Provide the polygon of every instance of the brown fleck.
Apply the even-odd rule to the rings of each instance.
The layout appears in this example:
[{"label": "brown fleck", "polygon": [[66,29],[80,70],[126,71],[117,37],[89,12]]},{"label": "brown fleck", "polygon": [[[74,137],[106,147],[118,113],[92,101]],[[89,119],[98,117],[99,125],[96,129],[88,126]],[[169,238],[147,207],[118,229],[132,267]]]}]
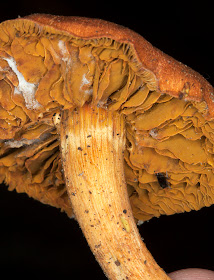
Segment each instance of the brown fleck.
[{"label": "brown fleck", "polygon": [[121,265],[119,261],[117,260],[116,259],[115,263],[118,267],[119,266]]},{"label": "brown fleck", "polygon": [[181,92],[179,94],[179,99],[181,100],[183,98],[184,94],[185,93]]}]

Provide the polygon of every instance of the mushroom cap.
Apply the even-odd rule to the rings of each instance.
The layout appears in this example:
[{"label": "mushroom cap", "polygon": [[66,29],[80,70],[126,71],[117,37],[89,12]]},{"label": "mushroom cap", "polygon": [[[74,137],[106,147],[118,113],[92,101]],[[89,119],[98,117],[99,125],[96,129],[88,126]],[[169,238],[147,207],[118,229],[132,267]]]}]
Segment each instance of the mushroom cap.
[{"label": "mushroom cap", "polygon": [[59,208],[72,217],[72,211],[64,183],[57,131],[61,111],[67,109],[71,110],[89,103],[111,110],[116,110],[125,115],[127,136],[125,155],[125,174],[134,216],[139,220],[147,220],[155,216],[199,209],[214,203],[213,148],[214,137],[212,132],[214,125],[213,87],[198,73],[155,48],[140,35],[124,27],[103,20],[74,17],[67,17],[37,14],[25,17],[3,22],[0,26],[0,133],[0,181],[9,185],[9,190],[15,189],[19,192],[25,192],[30,196],[42,202]]}]

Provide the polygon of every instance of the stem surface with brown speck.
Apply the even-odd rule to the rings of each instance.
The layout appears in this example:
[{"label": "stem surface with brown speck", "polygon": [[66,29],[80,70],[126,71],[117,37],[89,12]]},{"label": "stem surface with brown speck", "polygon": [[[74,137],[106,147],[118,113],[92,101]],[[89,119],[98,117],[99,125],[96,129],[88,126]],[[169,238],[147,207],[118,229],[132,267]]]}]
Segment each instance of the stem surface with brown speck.
[{"label": "stem surface with brown speck", "polygon": [[87,105],[74,111],[63,111],[61,126],[61,149],[67,190],[71,201],[75,216],[85,236],[92,251],[108,279],[115,280],[121,280],[126,279],[133,280],[144,279],[148,280],[163,279],[167,280],[169,278],[162,269],[158,266],[142,241],[135,223],[129,201],[124,173],[124,163],[123,154],[125,146],[125,125],[123,117],[118,113],[108,111],[104,109]]}]

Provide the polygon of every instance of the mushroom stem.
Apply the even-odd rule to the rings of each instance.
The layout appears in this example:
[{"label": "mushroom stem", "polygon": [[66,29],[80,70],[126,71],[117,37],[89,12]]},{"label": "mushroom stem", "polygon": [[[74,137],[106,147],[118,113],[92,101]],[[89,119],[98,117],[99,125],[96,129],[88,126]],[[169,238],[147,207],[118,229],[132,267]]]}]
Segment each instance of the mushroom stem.
[{"label": "mushroom stem", "polygon": [[124,174],[123,155],[125,144],[125,123],[123,117],[118,113],[107,111],[101,108],[86,105],[74,111],[63,111],[61,126],[61,147],[63,164],[67,190],[70,198],[75,216],[86,238],[91,249],[102,268],[108,279],[115,280],[129,279],[130,280],[146,279],[150,280],[159,279],[170,279],[160,267],[158,266],[142,241],[133,216],[128,196],[126,183]]}]

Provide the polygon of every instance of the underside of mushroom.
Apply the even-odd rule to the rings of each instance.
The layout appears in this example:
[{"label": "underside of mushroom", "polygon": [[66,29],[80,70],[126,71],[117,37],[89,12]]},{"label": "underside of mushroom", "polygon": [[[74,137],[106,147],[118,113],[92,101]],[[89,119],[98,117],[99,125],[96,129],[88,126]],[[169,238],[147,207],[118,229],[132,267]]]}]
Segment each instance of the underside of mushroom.
[{"label": "underside of mushroom", "polygon": [[[214,196],[213,154],[214,150],[214,120],[206,118],[208,107],[206,101],[189,98],[190,83],[186,82],[178,96],[160,91],[154,73],[150,70],[143,68],[132,44],[103,36],[95,38],[82,38],[48,26],[41,26],[30,20],[24,19],[2,23],[0,30],[0,181],[9,185],[9,190],[26,193],[30,196],[42,202],[59,208],[71,217],[75,215],[96,257],[110,279],[167,279],[162,270],[157,267],[149,253],[140,253],[145,250],[137,232],[136,221],[146,221],[153,217],[194,210],[213,204]],[[126,253],[115,247],[109,248],[113,238],[117,237],[118,231],[124,243],[135,246],[136,250],[131,253],[140,258],[140,265],[128,255],[131,250],[124,246]],[[117,229],[106,244],[94,233],[97,226],[106,234],[115,227]],[[125,271],[130,260],[130,267],[135,262],[137,274],[132,271]],[[103,208],[99,210],[94,202],[99,200],[99,205],[103,203]],[[101,251],[100,247],[109,249],[110,255]],[[80,199],[86,201],[80,206]],[[114,268],[109,269],[112,264]]]}]

